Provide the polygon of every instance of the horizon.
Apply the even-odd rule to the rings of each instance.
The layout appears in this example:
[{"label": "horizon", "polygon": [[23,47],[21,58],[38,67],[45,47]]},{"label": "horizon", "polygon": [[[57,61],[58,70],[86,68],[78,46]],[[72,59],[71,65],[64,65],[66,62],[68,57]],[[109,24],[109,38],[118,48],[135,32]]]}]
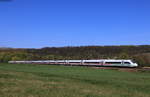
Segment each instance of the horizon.
[{"label": "horizon", "polygon": [[50,48],[61,48],[74,47],[111,47],[112,46],[117,47],[121,46],[120,47],[128,46],[132,46],[136,47],[141,46],[150,46],[150,45],[146,44],[142,45],[87,45],[73,46],[47,46],[39,48],[22,48],[8,47],[0,47],[0,49],[37,49]]},{"label": "horizon", "polygon": [[2,3],[0,0],[0,10],[1,14],[0,17],[0,47],[21,48],[32,48],[55,47],[61,47],[74,46],[72,47],[81,46],[93,46],[126,45],[150,45],[150,28],[149,30],[150,24],[150,1],[148,0],[106,0],[71,0],[73,1],[67,0],[58,0],[54,1],[44,0],[45,1],[39,0],[2,0]]}]

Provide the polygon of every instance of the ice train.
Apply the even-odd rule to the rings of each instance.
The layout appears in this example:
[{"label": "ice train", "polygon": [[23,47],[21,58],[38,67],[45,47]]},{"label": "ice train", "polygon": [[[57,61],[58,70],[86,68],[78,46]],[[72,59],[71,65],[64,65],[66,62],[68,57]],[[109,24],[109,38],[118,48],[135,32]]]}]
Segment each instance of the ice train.
[{"label": "ice train", "polygon": [[9,63],[16,64],[47,64],[60,65],[64,65],[79,66],[104,66],[108,67],[106,66],[117,67],[137,67],[138,65],[138,64],[133,62],[130,60],[125,60],[121,59],[123,60],[109,59],[102,59],[100,60],[47,60],[31,61],[9,61]]}]

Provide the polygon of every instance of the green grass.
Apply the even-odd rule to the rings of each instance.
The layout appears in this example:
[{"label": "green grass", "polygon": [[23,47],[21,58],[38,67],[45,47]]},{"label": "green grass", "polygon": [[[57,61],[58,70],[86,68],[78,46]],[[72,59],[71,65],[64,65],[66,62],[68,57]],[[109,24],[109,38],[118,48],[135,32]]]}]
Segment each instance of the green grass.
[{"label": "green grass", "polygon": [[22,64],[2,64],[1,62],[0,67],[0,97],[150,97],[150,73],[144,72],[126,72],[114,70],[103,70],[84,67],[76,67],[62,66],[44,65]]}]

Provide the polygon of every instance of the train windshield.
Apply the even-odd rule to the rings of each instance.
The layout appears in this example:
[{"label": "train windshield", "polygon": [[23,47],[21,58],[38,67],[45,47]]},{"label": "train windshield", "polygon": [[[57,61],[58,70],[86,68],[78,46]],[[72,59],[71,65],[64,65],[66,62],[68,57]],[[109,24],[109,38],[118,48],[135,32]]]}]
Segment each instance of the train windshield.
[{"label": "train windshield", "polygon": [[124,64],[132,64],[129,62],[124,62]]}]

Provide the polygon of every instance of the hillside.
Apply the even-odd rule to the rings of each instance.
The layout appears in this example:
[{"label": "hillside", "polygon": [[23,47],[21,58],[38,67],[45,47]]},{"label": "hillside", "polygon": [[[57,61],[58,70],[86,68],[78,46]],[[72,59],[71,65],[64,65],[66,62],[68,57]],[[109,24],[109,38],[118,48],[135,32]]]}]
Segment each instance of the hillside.
[{"label": "hillside", "polygon": [[3,49],[5,48],[0,49],[0,61],[2,62],[6,62],[10,60],[50,60],[67,59],[131,59],[135,61],[141,65],[141,66],[146,65],[150,66],[150,45],[140,45],[136,46],[132,45],[127,45],[129,46],[90,46],[72,47],[47,47],[39,49],[15,49],[11,48]]}]

